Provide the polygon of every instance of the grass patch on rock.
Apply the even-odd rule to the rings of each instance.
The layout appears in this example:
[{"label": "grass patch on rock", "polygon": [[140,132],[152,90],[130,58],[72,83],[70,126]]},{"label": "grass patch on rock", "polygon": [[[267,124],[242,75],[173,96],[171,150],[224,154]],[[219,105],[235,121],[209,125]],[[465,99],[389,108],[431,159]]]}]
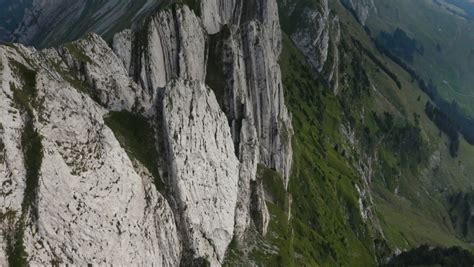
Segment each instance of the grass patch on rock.
[{"label": "grass patch on rock", "polygon": [[155,185],[160,192],[163,192],[164,188],[164,184],[160,177],[158,169],[158,155],[155,143],[154,134],[154,130],[143,116],[126,111],[119,112],[111,112],[104,119],[108,127],[111,128],[120,144],[126,151],[130,158],[138,161],[146,167],[154,177]]}]

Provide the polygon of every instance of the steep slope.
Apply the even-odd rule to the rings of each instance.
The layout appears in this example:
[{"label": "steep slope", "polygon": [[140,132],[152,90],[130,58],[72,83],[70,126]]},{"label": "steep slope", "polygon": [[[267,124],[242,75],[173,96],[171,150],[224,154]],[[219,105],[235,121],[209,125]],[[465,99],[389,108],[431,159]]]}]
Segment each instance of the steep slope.
[{"label": "steep slope", "polygon": [[[472,117],[474,110],[471,85],[474,81],[470,71],[474,65],[474,52],[472,48],[473,39],[472,30],[474,23],[473,19],[468,14],[473,5],[467,1],[443,1],[424,0],[415,2],[407,1],[388,2],[384,1],[375,1],[378,11],[368,18],[367,25],[373,37],[380,42],[387,36],[382,33],[394,34],[397,29],[401,29],[408,38],[413,39],[416,43],[415,49],[405,49],[404,53],[412,56],[406,59],[394,52],[403,62],[415,70],[431,87],[435,87],[440,96],[449,102],[455,101],[463,112]],[[410,48],[409,39],[400,45]]]},{"label": "steep slope", "polygon": [[[369,145],[369,154],[362,158],[368,164],[372,163],[371,186],[379,216],[387,239],[400,247],[415,246],[424,242],[441,245],[462,245],[467,248],[472,249],[453,228],[448,213],[449,206],[447,200],[451,195],[470,187],[472,183],[472,176],[469,171],[472,167],[472,147],[461,138],[460,151],[457,159],[451,157],[445,135],[439,138],[439,130],[425,114],[425,104],[430,98],[420,90],[409,74],[378,52],[371,40],[367,38],[359,24],[339,5],[334,5],[334,11],[339,17],[344,29],[342,35],[348,38],[340,53],[354,55],[356,51],[347,51],[348,47],[355,45],[354,49],[362,51],[362,70],[366,73],[369,83],[361,87],[356,84],[364,84],[364,76],[358,79],[348,92],[354,92],[358,88],[369,87],[370,102],[364,104],[366,108],[371,109],[377,113],[376,117],[366,113],[362,118],[362,126],[364,142]],[[415,136],[406,131],[408,128],[394,136],[394,127],[405,121],[419,129],[423,142],[419,144],[405,143],[416,141]],[[358,114],[352,93],[345,104],[351,106],[350,114]],[[399,148],[382,147],[376,143],[388,144],[393,137],[397,137]],[[392,121],[389,127],[392,137],[387,134],[387,124],[380,122],[378,118],[388,116],[384,113],[390,114],[387,121]],[[351,65],[360,69],[360,65],[349,61],[345,65]],[[417,146],[417,151],[406,150],[411,146]],[[351,73],[346,67],[344,73]],[[401,236],[396,237],[400,232]]]},{"label": "steep slope", "polygon": [[[1,71],[4,114],[2,118],[2,197],[8,205],[2,205],[1,227],[2,231],[2,265],[62,263],[75,264],[155,264],[170,266],[207,263],[218,267],[224,260],[224,255],[232,239],[240,239],[249,226],[258,225],[260,232],[265,233],[269,220],[264,191],[255,184],[258,166],[267,166],[283,174],[276,182],[285,187],[288,182],[292,159],[291,146],[292,130],[291,119],[284,103],[278,60],[281,44],[276,2],[272,1],[255,1],[251,7],[241,2],[223,6],[219,1],[207,1],[197,10],[182,4],[173,4],[151,15],[137,33],[127,30],[116,35],[111,48],[100,36],[92,34],[58,49],[37,50],[19,45],[1,45]],[[209,53],[208,40],[225,32],[226,39],[217,40],[234,43],[211,56],[228,65],[228,71],[222,78],[226,83],[214,88],[206,87]],[[152,132],[132,131],[134,127]],[[144,145],[141,136],[151,142]],[[214,92],[223,94],[217,99]]]},{"label": "steep slope", "polygon": [[149,0],[129,1],[116,0],[110,1],[95,1],[83,0],[79,1],[61,0],[41,0],[19,1],[4,0],[2,6],[8,6],[9,13],[5,15],[14,20],[6,20],[5,33],[0,37],[0,41],[9,42],[18,42],[39,47],[45,47],[58,46],[66,42],[72,41],[82,37],[85,33],[94,32],[99,34],[109,41],[115,33],[137,24],[152,11],[161,5],[164,1],[153,1]]},{"label": "steep slope", "polygon": [[[454,228],[450,216],[456,212],[448,200],[454,194],[472,186],[472,147],[461,137],[459,158],[452,159],[445,136],[439,136],[439,130],[425,112],[425,103],[431,99],[413,82],[410,74],[379,52],[361,24],[357,13],[352,12],[348,6],[336,1],[327,4],[323,1],[280,1],[283,26],[289,37],[284,45],[289,55],[281,58],[281,62],[288,105],[293,117],[295,130],[294,149],[294,176],[290,179],[291,207],[292,220],[289,225],[270,227],[276,237],[264,242],[278,248],[278,255],[266,250],[251,249],[250,259],[297,265],[345,265],[357,263],[364,266],[382,262],[393,251],[412,248],[424,243],[442,246],[460,245],[472,251],[472,246]],[[241,258],[247,252],[242,248],[230,256]],[[340,77],[336,82],[335,69]]]},{"label": "steep slope", "polygon": [[[6,101],[2,118],[5,160],[1,163],[5,174],[2,184],[10,190],[1,195],[12,205],[2,206],[2,214],[11,214],[2,220],[3,235],[2,265],[6,264],[7,257],[10,265],[29,263],[42,265],[52,263],[98,264],[108,262],[118,264],[140,262],[147,265],[152,262],[175,266],[179,261],[181,249],[174,216],[169,205],[152,183],[151,175],[141,164],[130,159],[103,120],[106,110],[84,93],[75,88],[59,73],[64,63],[58,51],[50,50],[39,52],[20,46],[2,47],[2,99]],[[23,155],[21,159],[14,159],[11,155]],[[65,57],[72,56],[63,50]],[[124,69],[117,65],[118,71]]]},{"label": "steep slope", "polygon": [[[469,233],[462,235],[459,231],[471,222],[465,211],[470,207],[470,197],[462,191],[473,185],[474,149],[460,135],[457,159],[451,156],[449,140],[425,111],[425,104],[431,100],[407,71],[379,51],[363,26],[368,14],[379,12],[370,1],[280,0],[256,0],[246,1],[207,0],[170,4],[152,13],[140,25],[113,35],[116,19],[104,24],[103,38],[93,33],[59,48],[39,50],[15,44],[0,46],[0,116],[0,196],[5,204],[0,205],[0,265],[92,264],[186,266],[201,265],[258,266],[374,266],[382,264],[397,251],[414,248],[423,243],[446,246],[458,245],[473,251]],[[87,23],[74,34],[81,35],[92,25]]]},{"label": "steep slope", "polygon": [[17,1],[7,0],[0,1],[0,6],[2,6],[2,10],[0,12],[0,41],[7,41],[13,32],[20,23],[24,15],[25,9],[31,6],[32,0],[19,0]]}]

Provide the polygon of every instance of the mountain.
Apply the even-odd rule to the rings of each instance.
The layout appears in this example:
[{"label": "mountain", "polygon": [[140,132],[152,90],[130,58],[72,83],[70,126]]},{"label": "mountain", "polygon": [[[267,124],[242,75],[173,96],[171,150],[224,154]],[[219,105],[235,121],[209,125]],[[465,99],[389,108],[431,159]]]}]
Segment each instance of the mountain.
[{"label": "mountain", "polygon": [[[429,90],[428,75],[414,67],[425,45],[400,24],[394,31],[376,32],[374,21],[390,22],[383,19],[386,1],[318,0],[215,0],[166,2],[148,1],[62,1],[36,1],[14,20],[20,22],[7,41],[23,41],[0,45],[0,198],[0,265],[147,265],[170,266],[367,266],[411,264],[470,264],[473,258],[471,212],[474,163],[474,147],[469,144],[469,128],[459,126],[460,118],[469,119],[466,112],[447,112],[444,95]],[[53,15],[67,9],[63,19]],[[448,10],[444,3],[436,7]]]},{"label": "mountain", "polygon": [[142,19],[165,2],[160,0],[156,1],[149,0],[125,1],[121,0],[101,1],[94,1],[82,0],[78,1],[66,0],[32,0],[28,1],[24,0],[19,1],[15,0],[2,0],[0,4],[7,7],[4,15],[0,14],[1,18],[5,18],[0,23],[0,29],[4,28],[0,37],[0,41],[19,42],[44,48],[45,47],[58,46],[67,42],[73,41],[81,37],[86,33],[93,32],[101,34],[107,41],[111,41],[111,39],[115,33],[140,23]]},{"label": "mountain", "polygon": [[[269,220],[261,183],[256,178],[257,169],[273,168],[284,176],[274,183],[286,186],[291,164],[291,119],[284,102],[277,58],[281,50],[281,34],[279,29],[276,3],[263,1],[252,7],[235,3],[222,10],[217,2],[204,2],[199,17],[186,5],[176,4],[154,13],[136,33],[125,31],[114,36],[112,48],[98,35],[90,34],[78,41],[57,49],[36,50],[19,45],[2,46],[2,129],[2,181],[6,206],[2,205],[3,229],[8,229],[2,241],[4,263],[37,264],[59,263],[82,264],[95,263],[176,265],[187,260],[197,261],[201,259],[216,265],[223,262],[226,249],[234,235],[239,236],[248,226],[252,215],[260,220],[260,231],[265,232]],[[211,45],[222,47],[222,51],[214,49],[214,64],[222,64],[220,80],[220,100],[205,83],[209,52],[206,42],[212,39]],[[233,18],[234,10],[240,10],[238,17]]]},{"label": "mountain", "polygon": [[31,6],[32,2],[31,0],[19,0],[15,1],[9,0],[0,0],[0,6],[2,6],[2,10],[0,12],[0,41],[4,41],[8,40],[13,32],[20,23],[26,9]]}]

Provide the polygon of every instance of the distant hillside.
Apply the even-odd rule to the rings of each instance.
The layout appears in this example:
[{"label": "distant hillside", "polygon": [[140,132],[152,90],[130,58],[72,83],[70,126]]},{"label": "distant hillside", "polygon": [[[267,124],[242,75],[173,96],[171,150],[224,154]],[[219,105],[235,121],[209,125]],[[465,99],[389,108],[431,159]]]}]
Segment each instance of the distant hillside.
[{"label": "distant hillside", "polygon": [[[378,11],[371,14],[366,24],[373,38],[379,39],[385,36],[401,31],[418,44],[418,53],[403,55],[396,51],[392,52],[417,72],[427,83],[431,82],[441,97],[449,103],[456,102],[462,111],[469,116],[474,116],[474,76],[471,71],[474,67],[474,2],[466,0],[400,0],[394,1],[374,0]],[[396,49],[397,46],[384,45],[389,49]]]},{"label": "distant hillside", "polygon": [[25,10],[26,9],[31,6],[33,0],[0,0],[0,42],[9,41],[13,32],[18,26],[23,18]]}]

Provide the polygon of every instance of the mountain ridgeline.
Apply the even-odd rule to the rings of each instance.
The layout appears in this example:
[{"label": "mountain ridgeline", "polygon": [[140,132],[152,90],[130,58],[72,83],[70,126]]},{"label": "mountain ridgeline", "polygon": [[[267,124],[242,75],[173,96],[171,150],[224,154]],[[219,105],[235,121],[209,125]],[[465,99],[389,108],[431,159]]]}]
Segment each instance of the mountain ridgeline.
[{"label": "mountain ridgeline", "polygon": [[0,25],[2,41],[10,41],[0,47],[0,266],[55,265],[260,266],[400,266],[407,264],[457,265],[473,263],[471,213],[474,164],[474,147],[469,144],[470,118],[462,108],[452,104],[449,109],[441,93],[434,97],[435,85],[413,67],[429,48],[402,28],[378,32],[370,27],[374,16],[382,16],[379,0],[265,0],[101,1],[20,1],[26,9],[6,1],[14,10],[21,9],[13,20]]}]

